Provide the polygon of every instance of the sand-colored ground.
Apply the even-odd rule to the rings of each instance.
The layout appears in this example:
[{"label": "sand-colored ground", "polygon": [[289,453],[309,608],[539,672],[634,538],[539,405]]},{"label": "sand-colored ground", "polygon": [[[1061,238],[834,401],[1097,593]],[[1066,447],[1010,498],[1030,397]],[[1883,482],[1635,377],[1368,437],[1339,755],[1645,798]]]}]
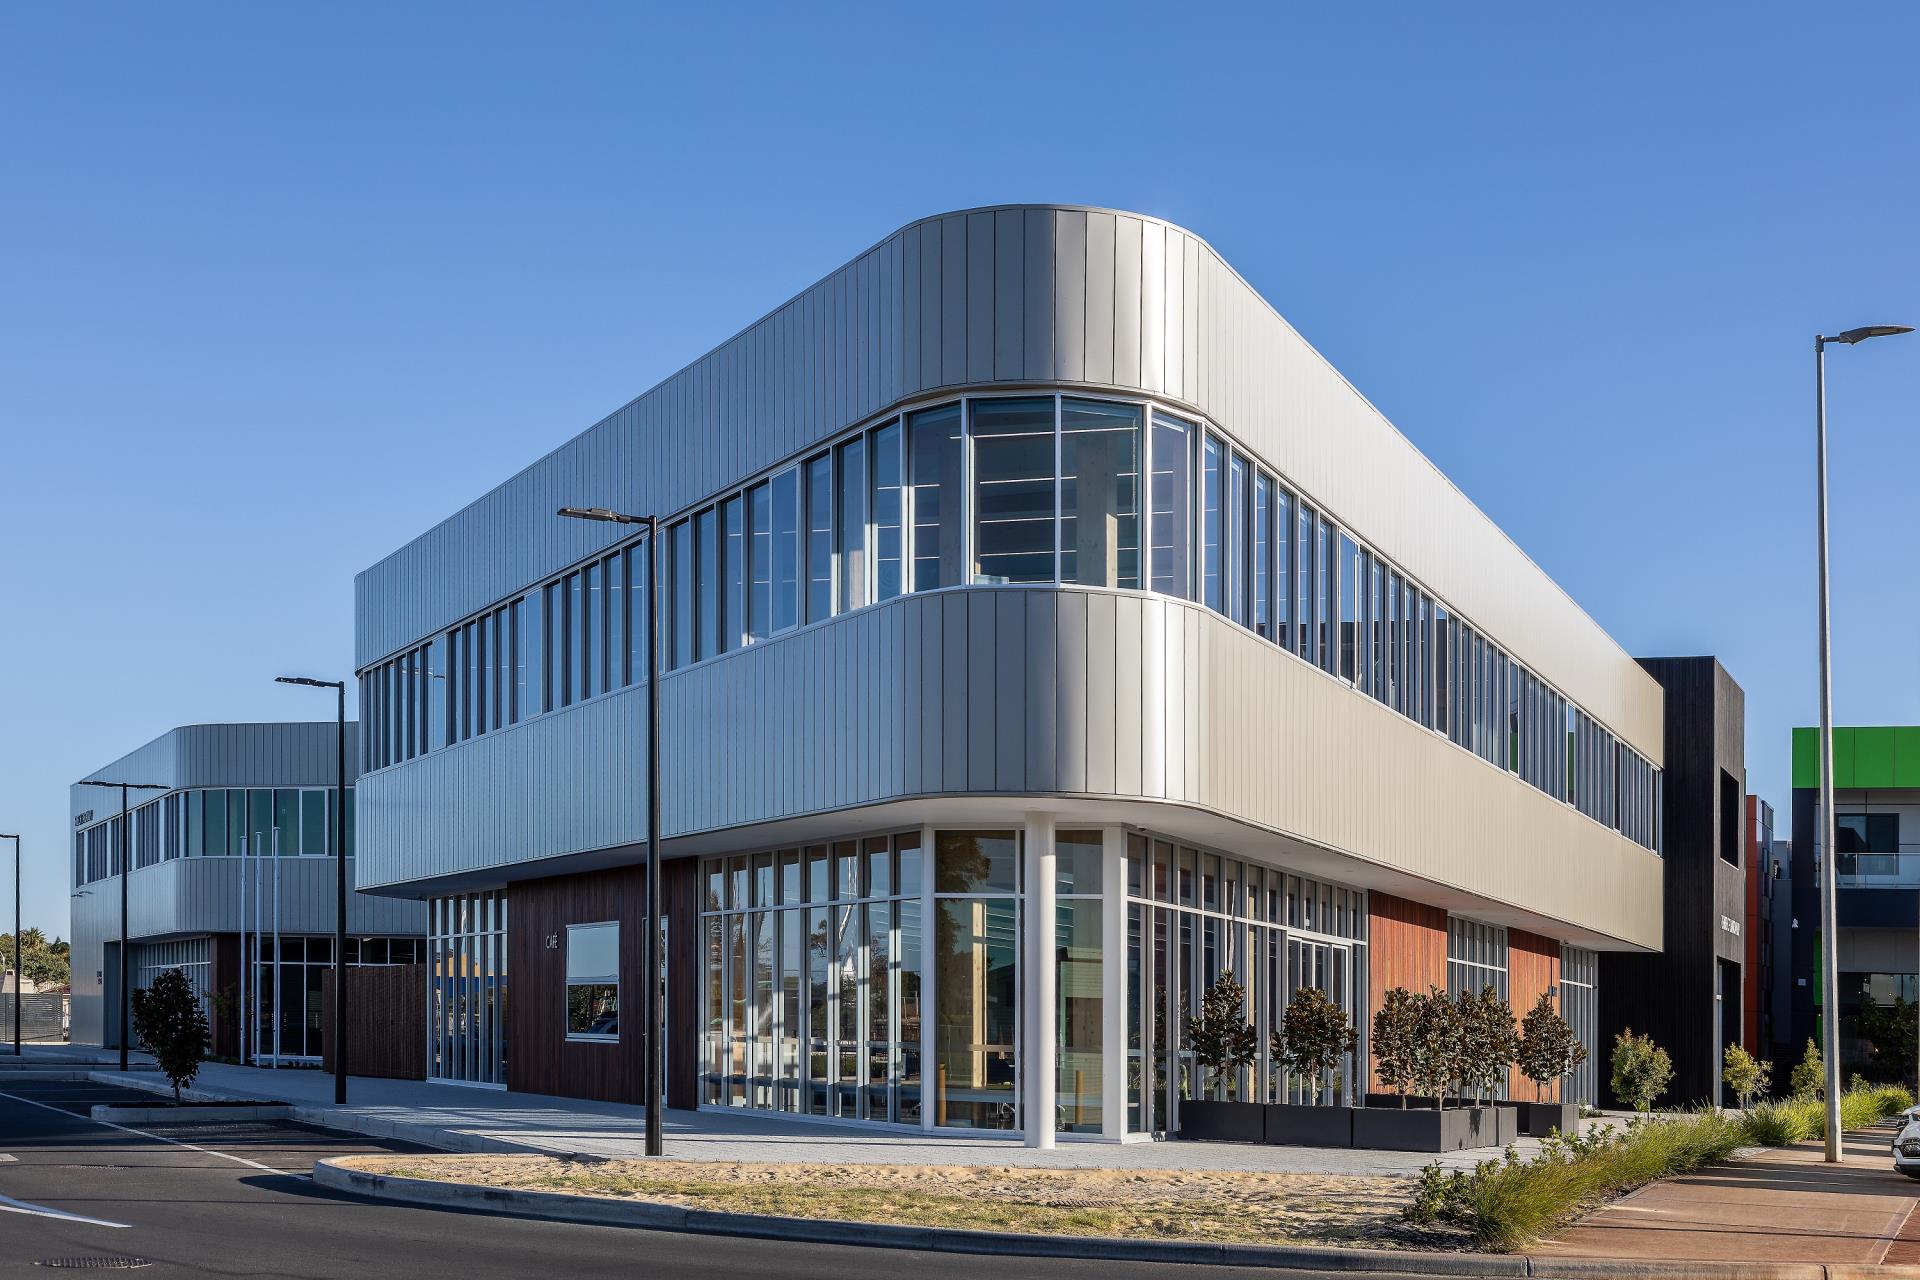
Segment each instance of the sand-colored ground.
[{"label": "sand-colored ground", "polygon": [[1406,1178],[1209,1171],[1073,1170],[611,1160],[587,1162],[536,1156],[357,1156],[346,1163],[378,1173],[521,1189],[628,1198],[698,1208],[774,1215],[982,1229],[1258,1243],[1314,1243],[1436,1247],[1458,1242],[1407,1227],[1399,1218],[1413,1186]]}]

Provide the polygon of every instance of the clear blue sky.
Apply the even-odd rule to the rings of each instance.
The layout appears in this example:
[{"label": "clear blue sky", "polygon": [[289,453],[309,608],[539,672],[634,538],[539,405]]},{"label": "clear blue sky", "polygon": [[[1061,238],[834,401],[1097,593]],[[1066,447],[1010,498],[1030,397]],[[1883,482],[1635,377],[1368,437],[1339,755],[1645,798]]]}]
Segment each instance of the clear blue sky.
[{"label": "clear blue sky", "polygon": [[[1920,320],[1920,134],[1910,101],[1920,16],[1903,6],[1517,5],[1053,6],[7,5],[0,18],[0,823],[29,837],[28,921],[67,930],[67,783],[177,723],[324,716],[324,697],[271,685],[274,673],[349,670],[351,575],[911,218],[952,208],[1023,199],[1118,206],[1170,218],[1205,237],[1632,653],[1718,653],[1746,690],[1752,787],[1785,807],[1789,727],[1815,717],[1811,343],[1816,328]],[[1920,722],[1915,665],[1920,336],[1839,351],[1832,361],[1839,717],[1848,722]]]}]

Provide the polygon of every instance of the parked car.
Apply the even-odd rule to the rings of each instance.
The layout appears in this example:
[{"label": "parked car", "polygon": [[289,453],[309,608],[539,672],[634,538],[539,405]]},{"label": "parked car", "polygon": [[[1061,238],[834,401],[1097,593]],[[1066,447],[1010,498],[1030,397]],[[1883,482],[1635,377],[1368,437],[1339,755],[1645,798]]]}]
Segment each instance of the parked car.
[{"label": "parked car", "polygon": [[1901,1116],[1901,1123],[1891,1143],[1895,1170],[1911,1178],[1920,1179],[1920,1105],[1906,1109]]}]

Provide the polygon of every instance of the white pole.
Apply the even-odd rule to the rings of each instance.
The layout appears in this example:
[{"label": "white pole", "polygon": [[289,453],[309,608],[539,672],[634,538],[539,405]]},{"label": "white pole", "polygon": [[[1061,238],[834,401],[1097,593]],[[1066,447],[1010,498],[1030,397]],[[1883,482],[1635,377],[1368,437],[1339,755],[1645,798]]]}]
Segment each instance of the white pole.
[{"label": "white pole", "polygon": [[283,946],[280,928],[280,883],[279,830],[277,826],[272,829],[271,854],[273,861],[272,883],[273,887],[273,930],[275,946],[275,980],[273,990],[273,1065],[276,1070],[281,1064],[282,1044],[281,1021],[282,990],[286,974],[283,958]]},{"label": "white pole", "polygon": [[1825,1162],[1838,1163],[1842,1158],[1839,1087],[1840,1074],[1837,993],[1836,861],[1834,851],[1834,790],[1832,756],[1833,733],[1830,664],[1831,641],[1827,498],[1827,447],[1824,386],[1824,337],[1816,338],[1816,379],[1819,685],[1820,736],[1819,749],[1820,773],[1819,816],[1820,927],[1822,1036],[1825,1058],[1826,1114],[1824,1148]]},{"label": "white pole", "polygon": [[238,1020],[236,1028],[236,1044],[238,1056],[243,1064],[249,1062],[246,1033],[249,985],[248,978],[249,961],[247,943],[247,884],[248,862],[243,838],[241,866],[239,877],[239,942],[241,954],[239,960],[240,971]]}]

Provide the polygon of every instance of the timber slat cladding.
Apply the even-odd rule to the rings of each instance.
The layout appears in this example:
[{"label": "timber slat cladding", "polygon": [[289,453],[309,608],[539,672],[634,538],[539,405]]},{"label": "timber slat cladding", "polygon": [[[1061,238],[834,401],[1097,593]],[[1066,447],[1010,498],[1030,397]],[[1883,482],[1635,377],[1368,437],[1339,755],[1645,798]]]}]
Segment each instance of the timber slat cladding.
[{"label": "timber slat cladding", "polygon": [[[646,870],[639,866],[514,883],[509,887],[508,936],[507,1067],[509,1088],[515,1091],[636,1104],[643,1100],[641,1027],[641,932]],[[566,954],[568,925],[618,921],[621,1037],[613,1042],[569,1041],[566,1036]]]},{"label": "timber slat cladding", "polygon": [[[349,1074],[375,1078],[424,1079],[427,971],[425,965],[363,966],[348,967],[347,1036]],[[322,1027],[329,1032],[333,1026],[334,970],[328,969],[322,977]],[[333,1046],[323,1034],[323,1069],[333,1070]]]},{"label": "timber slat cladding", "polygon": [[[1518,929],[1508,929],[1509,1000],[1517,1021],[1525,1016],[1543,992],[1558,988],[1561,974],[1560,943],[1553,939]],[[1534,1100],[1537,1093],[1534,1084],[1521,1073],[1517,1065],[1510,1069],[1509,1097],[1520,1100]],[[1565,1014],[1563,1002],[1556,997],[1555,1008]]]},{"label": "timber slat cladding", "polygon": [[[1386,991],[1401,986],[1414,993],[1423,993],[1432,985],[1447,990],[1447,912],[1443,909],[1373,891],[1367,894],[1369,914],[1368,953],[1369,987],[1369,1010],[1381,1009]],[[1370,1087],[1382,1088],[1376,1077]]]}]

